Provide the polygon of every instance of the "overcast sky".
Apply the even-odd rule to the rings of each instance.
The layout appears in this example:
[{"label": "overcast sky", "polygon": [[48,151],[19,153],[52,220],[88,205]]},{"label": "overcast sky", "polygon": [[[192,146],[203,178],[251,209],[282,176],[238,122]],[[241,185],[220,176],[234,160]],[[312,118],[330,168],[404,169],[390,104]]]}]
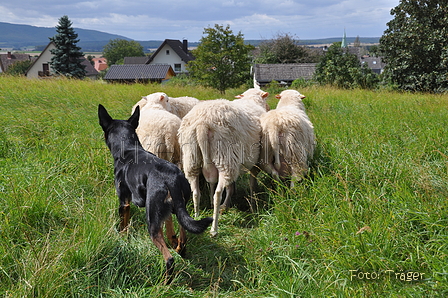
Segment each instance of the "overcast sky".
[{"label": "overcast sky", "polygon": [[331,37],[342,37],[345,29],[347,37],[380,37],[387,27],[386,23],[391,20],[390,10],[399,4],[399,0],[348,0],[344,1],[330,0],[180,0],[143,1],[133,0],[94,0],[90,1],[68,0],[58,0],[56,5],[54,0],[6,0],[0,4],[0,21],[15,24],[23,24],[44,27],[55,27],[60,17],[67,15],[72,22],[74,28],[90,29],[124,36],[138,41],[173,39],[186,39],[198,42],[203,35],[204,28],[212,27],[216,24],[229,25],[234,34],[241,32],[245,39],[271,39],[280,33],[287,33],[299,39],[315,39]]}]

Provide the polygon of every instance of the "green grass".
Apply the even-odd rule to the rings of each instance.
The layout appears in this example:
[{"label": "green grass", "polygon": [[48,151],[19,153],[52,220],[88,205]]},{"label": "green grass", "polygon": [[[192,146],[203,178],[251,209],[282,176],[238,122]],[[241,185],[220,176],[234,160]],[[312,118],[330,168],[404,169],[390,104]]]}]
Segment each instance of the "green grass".
[{"label": "green grass", "polygon": [[[174,253],[176,261],[176,275],[171,285],[163,285],[163,259],[149,238],[144,221],[144,210],[132,207],[132,227],[127,237],[117,233],[118,203],[113,184],[113,164],[97,120],[97,104],[102,103],[116,119],[129,117],[132,105],[143,95],[162,90],[171,96],[189,95],[204,99],[224,97],[212,89],[153,85],[109,85],[98,82],[62,80],[41,81],[0,76],[0,296],[5,297],[440,297],[448,296],[447,200],[448,194],[448,96],[351,90],[310,87],[302,90],[309,115],[315,127],[318,145],[310,176],[291,190],[261,174],[259,178],[259,204],[264,207],[256,214],[247,213],[244,208],[247,195],[247,176],[238,183],[236,202],[242,208],[232,208],[221,217],[219,237],[210,238],[208,234],[189,235],[187,257],[183,259]],[[419,281],[404,281],[407,272],[418,272]],[[232,98],[242,90],[228,90],[224,98]],[[271,93],[269,104],[275,108],[276,100]],[[359,279],[368,275],[379,277],[375,280]],[[204,207],[203,215],[211,215],[211,210]]]}]

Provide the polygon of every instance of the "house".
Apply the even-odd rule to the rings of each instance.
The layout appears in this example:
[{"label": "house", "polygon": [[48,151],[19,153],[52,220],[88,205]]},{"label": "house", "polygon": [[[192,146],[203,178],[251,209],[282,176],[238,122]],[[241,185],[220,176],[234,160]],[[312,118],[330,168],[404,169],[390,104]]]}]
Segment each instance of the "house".
[{"label": "house", "polygon": [[[50,64],[53,54],[51,54],[51,50],[56,48],[55,42],[50,42],[41,53],[37,59],[33,63],[27,71],[26,74],[27,78],[51,78],[55,73],[51,68]],[[98,75],[98,71],[94,68],[88,60],[84,58],[85,59],[81,62],[85,67],[86,73],[86,77],[93,79],[96,79]]]},{"label": "house", "polygon": [[94,68],[99,72],[107,69],[108,67],[107,63],[107,59],[103,57],[99,57],[101,58],[93,58],[92,60],[94,63]]},{"label": "house", "polygon": [[112,65],[109,69],[104,78],[105,81],[112,82],[128,83],[141,82],[141,83],[154,82],[161,83],[162,81],[170,79],[176,75],[174,71],[171,66],[166,64],[162,65],[134,64],[129,64],[127,65]]},{"label": "house", "polygon": [[27,54],[12,53],[8,50],[7,54],[0,54],[0,73],[2,72],[6,72],[11,65],[17,62],[22,61],[30,61],[34,60]]},{"label": "house", "polygon": [[194,60],[193,55],[189,52],[188,47],[188,41],[184,40],[182,42],[178,40],[166,39],[152,55],[148,59],[145,64],[156,65],[165,64],[170,65],[176,74],[183,73],[187,72],[186,66],[189,61]]},{"label": "house", "polygon": [[104,79],[110,82],[124,82],[128,83],[133,82],[161,82],[169,79],[178,74],[187,72],[186,68],[186,64],[194,58],[188,50],[188,41],[184,39],[182,43],[178,40],[166,39],[150,57],[146,56],[140,57],[124,57],[124,65],[112,65],[109,69]]},{"label": "house", "polygon": [[97,79],[99,73],[90,62],[88,59],[84,58],[81,62],[81,64],[85,66],[86,75],[85,76],[93,80]]},{"label": "house", "polygon": [[255,64],[252,69],[252,75],[254,76],[254,80],[262,87],[268,84],[272,81],[276,81],[286,85],[290,85],[295,80],[300,78],[303,79],[308,80],[312,78],[314,74],[316,67],[317,63],[302,63],[298,64]]},{"label": "house", "polygon": [[362,56],[360,59],[361,64],[367,64],[367,65],[373,72],[377,74],[381,74],[383,72],[385,65],[385,63],[383,62],[381,57],[374,57],[366,56]]}]

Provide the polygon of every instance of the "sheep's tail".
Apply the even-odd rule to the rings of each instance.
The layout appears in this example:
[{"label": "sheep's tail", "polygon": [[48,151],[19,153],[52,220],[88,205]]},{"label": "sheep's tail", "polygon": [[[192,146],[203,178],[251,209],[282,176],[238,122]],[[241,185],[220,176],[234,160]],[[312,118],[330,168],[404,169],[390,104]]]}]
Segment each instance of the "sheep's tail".
[{"label": "sheep's tail", "polygon": [[277,129],[274,129],[270,130],[268,135],[270,144],[273,151],[274,157],[274,166],[276,170],[280,170],[281,166],[280,155],[280,145],[279,134]]},{"label": "sheep's tail", "polygon": [[205,166],[211,164],[210,150],[209,133],[210,133],[209,129],[207,125],[198,125],[196,128],[196,134],[198,145],[202,154],[203,161],[203,165]]},{"label": "sheep's tail", "polygon": [[188,231],[195,234],[199,234],[205,231],[212,222],[214,218],[208,217],[198,220],[194,220],[188,213],[186,209],[186,203],[190,197],[191,191],[190,185],[186,179],[180,179],[181,183],[181,191],[177,193],[183,197],[173,198],[175,213],[180,224],[184,228]]}]

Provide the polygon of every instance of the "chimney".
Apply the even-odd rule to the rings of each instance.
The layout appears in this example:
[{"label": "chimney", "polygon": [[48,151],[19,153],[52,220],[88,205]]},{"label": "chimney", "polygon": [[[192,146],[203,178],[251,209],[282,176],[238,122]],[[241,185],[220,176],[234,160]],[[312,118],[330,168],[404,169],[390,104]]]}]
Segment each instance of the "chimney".
[{"label": "chimney", "polygon": [[12,56],[10,51],[8,51],[7,54],[7,59],[12,59]]},{"label": "chimney", "polygon": [[188,53],[188,40],[184,39],[183,42],[183,46],[182,48],[185,53]]}]

